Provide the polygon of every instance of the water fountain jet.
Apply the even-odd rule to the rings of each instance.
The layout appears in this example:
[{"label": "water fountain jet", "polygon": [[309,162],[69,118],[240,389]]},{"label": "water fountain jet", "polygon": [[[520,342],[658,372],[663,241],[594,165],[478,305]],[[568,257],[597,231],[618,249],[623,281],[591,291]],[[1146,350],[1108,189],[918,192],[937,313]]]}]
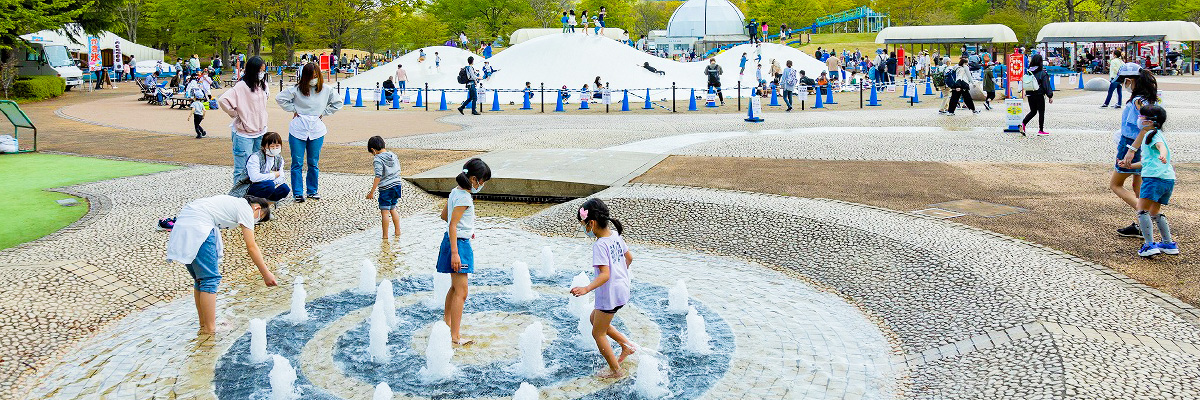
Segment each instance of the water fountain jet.
[{"label": "water fountain jet", "polygon": [[393,392],[387,382],[380,382],[376,387],[373,395],[371,400],[392,400],[394,396]]},{"label": "water fountain jet", "polygon": [[377,363],[385,363],[391,358],[387,348],[388,333],[391,329],[388,325],[386,316],[387,310],[379,303],[375,303],[369,318],[369,343],[368,352],[371,356],[373,361]]},{"label": "water fountain jet", "polygon": [[[568,311],[578,318],[587,320],[593,307],[589,303],[587,294],[583,296],[570,296],[568,303]],[[571,288],[578,287],[586,287],[591,283],[586,273],[581,272],[572,279]]]},{"label": "water fountain jet", "polygon": [[534,378],[544,376],[547,371],[543,356],[543,344],[545,337],[543,330],[543,326],[541,322],[535,321],[526,328],[519,337],[519,346],[521,354],[521,361],[519,365],[519,370],[525,378]]},{"label": "water fountain jet", "polygon": [[308,321],[308,314],[305,308],[305,303],[307,294],[303,284],[305,278],[297,276],[293,286],[293,291],[291,299],[291,306],[289,314],[283,317],[285,320],[294,324],[300,324]]},{"label": "water fountain jet", "polygon": [[636,378],[634,382],[634,391],[642,396],[646,398],[660,398],[669,394],[669,374],[665,365],[660,366],[659,359],[652,354],[642,353],[638,359],[638,368]]},{"label": "water fountain jet", "polygon": [[430,297],[426,298],[424,303],[426,307],[432,309],[444,309],[445,305],[446,297],[451,285],[451,278],[450,274],[442,273],[435,273],[433,277],[433,289]]},{"label": "water fountain jet", "polygon": [[287,359],[277,354],[271,356],[273,362],[273,366],[269,373],[269,378],[271,390],[270,400],[292,400],[300,397],[295,388],[295,381],[297,377],[295,370]]},{"label": "water fountain jet", "polygon": [[444,321],[434,323],[429,336],[426,349],[426,366],[421,369],[419,374],[424,382],[434,382],[450,378],[455,373],[456,368],[451,362],[455,351],[452,346],[450,330]]},{"label": "water fountain jet", "polygon": [[554,255],[550,246],[543,246],[541,253],[541,266],[537,274],[542,277],[550,277],[555,274]]},{"label": "water fountain jet", "polygon": [[706,325],[702,316],[700,316],[694,307],[690,307],[686,317],[686,328],[684,346],[687,351],[698,354],[712,354],[712,349],[709,343],[711,339],[710,335],[706,332]]},{"label": "water fountain jet", "polygon": [[379,283],[376,293],[375,303],[384,310],[384,313],[389,330],[398,327],[400,320],[396,313],[395,301],[392,283],[390,279],[385,279]]},{"label": "water fountain jet", "polygon": [[376,288],[376,268],[372,262],[364,259],[360,268],[358,285],[356,291],[361,294],[370,294],[374,292]]},{"label": "water fountain jet", "polygon": [[251,335],[250,354],[249,362],[256,364],[267,361],[269,358],[266,352],[266,325],[264,320],[256,318],[250,320],[250,325],[249,330]]},{"label": "water fountain jet", "polygon": [[536,387],[526,382],[522,382],[518,389],[514,394],[512,400],[536,400],[540,399],[540,395]]},{"label": "water fountain jet", "polygon": [[668,312],[675,314],[684,314],[688,312],[688,292],[684,280],[681,279],[677,281],[676,285],[668,290]]},{"label": "water fountain jet", "polygon": [[523,262],[518,261],[513,264],[512,274],[513,278],[513,284],[510,289],[510,298],[515,303],[525,303],[533,300],[537,295],[533,290],[528,265]]}]

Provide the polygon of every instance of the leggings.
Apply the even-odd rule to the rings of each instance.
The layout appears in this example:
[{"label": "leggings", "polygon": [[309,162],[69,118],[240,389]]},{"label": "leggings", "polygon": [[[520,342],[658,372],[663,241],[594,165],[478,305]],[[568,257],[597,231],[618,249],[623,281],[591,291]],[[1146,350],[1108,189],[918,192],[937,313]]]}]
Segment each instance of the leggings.
[{"label": "leggings", "polygon": [[1024,125],[1031,121],[1035,114],[1037,114],[1039,121],[1039,131],[1044,130],[1045,104],[1045,96],[1037,94],[1027,96],[1030,108],[1030,112],[1025,117],[1022,124]]}]

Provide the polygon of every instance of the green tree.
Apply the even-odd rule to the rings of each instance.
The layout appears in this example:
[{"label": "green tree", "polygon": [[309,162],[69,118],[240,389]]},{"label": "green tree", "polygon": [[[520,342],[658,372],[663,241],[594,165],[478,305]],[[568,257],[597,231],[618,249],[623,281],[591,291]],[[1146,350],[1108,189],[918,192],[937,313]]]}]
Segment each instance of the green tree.
[{"label": "green tree", "polygon": [[529,4],[527,0],[433,0],[429,5],[427,10],[441,20],[446,22],[452,31],[479,31],[471,36],[477,37],[481,36],[490,37],[508,33],[513,27],[511,18],[525,14],[528,10]]}]

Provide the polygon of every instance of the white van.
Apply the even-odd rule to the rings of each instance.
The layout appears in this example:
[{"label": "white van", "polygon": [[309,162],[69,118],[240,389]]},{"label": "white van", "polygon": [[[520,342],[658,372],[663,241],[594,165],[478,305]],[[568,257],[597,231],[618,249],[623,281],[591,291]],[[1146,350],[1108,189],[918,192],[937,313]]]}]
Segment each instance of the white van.
[{"label": "white van", "polygon": [[58,43],[36,35],[27,35],[22,37],[29,44],[29,48],[17,45],[17,53],[19,65],[19,75],[25,76],[40,75],[55,75],[65,79],[66,91],[83,84],[82,78],[83,72],[75,64],[73,59],[69,56],[66,43]]}]

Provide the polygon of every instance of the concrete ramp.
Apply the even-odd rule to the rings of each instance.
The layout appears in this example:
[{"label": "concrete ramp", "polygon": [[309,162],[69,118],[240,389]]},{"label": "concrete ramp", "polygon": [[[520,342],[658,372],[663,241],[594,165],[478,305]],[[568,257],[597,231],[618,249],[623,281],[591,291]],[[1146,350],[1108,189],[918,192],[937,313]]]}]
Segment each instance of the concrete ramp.
[{"label": "concrete ramp", "polygon": [[[504,150],[492,152],[480,156],[492,169],[492,180],[488,182],[481,194],[486,196],[507,197],[520,197],[549,200],[566,199],[585,197],[610,187],[623,185],[661,161],[666,155],[634,152],[587,149],[538,149],[534,150]],[[409,179],[424,191],[441,194],[448,193],[456,184],[455,177],[461,172],[465,159],[418,174]]]}]

